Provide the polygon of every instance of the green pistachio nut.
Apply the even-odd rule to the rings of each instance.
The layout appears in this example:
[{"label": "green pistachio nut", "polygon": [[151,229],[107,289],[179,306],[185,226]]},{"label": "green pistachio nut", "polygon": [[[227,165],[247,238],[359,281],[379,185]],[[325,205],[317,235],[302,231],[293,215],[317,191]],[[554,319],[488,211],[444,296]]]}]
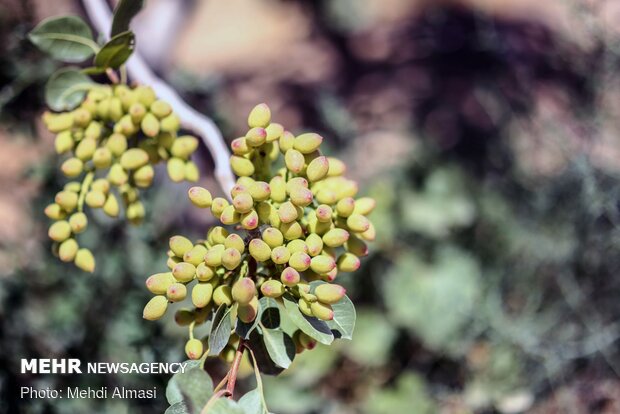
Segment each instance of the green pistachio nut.
[{"label": "green pistachio nut", "polygon": [[252,210],[254,203],[252,196],[248,193],[241,193],[236,195],[233,199],[232,204],[237,212],[242,213],[246,213]]},{"label": "green pistachio nut", "polygon": [[260,127],[265,128],[270,124],[271,118],[271,112],[269,107],[264,103],[262,103],[255,106],[250,112],[248,118],[248,124],[250,128]]},{"label": "green pistachio nut", "polygon": [[311,161],[308,165],[306,172],[309,181],[314,182],[321,180],[327,176],[329,168],[329,163],[326,157],[320,156]]},{"label": "green pistachio nut", "polygon": [[118,201],[115,195],[110,193],[107,197],[102,209],[104,213],[111,217],[118,217],[119,213],[120,210]]},{"label": "green pistachio nut", "polygon": [[276,248],[274,247],[281,246],[284,242],[284,238],[281,232],[277,229],[273,227],[269,227],[262,231],[262,238],[265,243],[271,248]]},{"label": "green pistachio nut", "polygon": [[263,262],[269,260],[271,256],[271,249],[268,244],[264,241],[260,239],[252,239],[249,243],[248,247],[250,255],[259,262]]},{"label": "green pistachio nut", "polygon": [[64,211],[70,212],[74,210],[77,206],[79,197],[77,193],[69,191],[62,191],[57,193],[55,197],[55,203],[59,205]]},{"label": "green pistachio nut", "polygon": [[185,284],[176,282],[176,283],[171,284],[168,288],[166,292],[166,296],[168,300],[172,302],[176,302],[181,301],[185,299],[187,295],[187,289]]},{"label": "green pistachio nut", "polygon": [[321,188],[316,192],[315,197],[319,203],[324,204],[331,205],[337,202],[338,201],[338,197],[335,191],[332,190],[327,188]]},{"label": "green pistachio nut", "polygon": [[72,113],[66,113],[54,114],[46,113],[50,116],[44,116],[44,121],[49,131],[53,133],[57,133],[69,129],[73,126],[74,122]]},{"label": "green pistachio nut", "polygon": [[308,250],[308,254],[312,257],[319,255],[323,249],[323,242],[322,237],[315,233],[310,233],[306,238],[305,242],[307,246]]},{"label": "green pistachio nut", "polygon": [[271,250],[271,259],[274,263],[279,264],[283,264],[288,263],[288,262],[290,258],[291,254],[288,249],[284,246],[278,246]]},{"label": "green pistachio nut", "polygon": [[350,230],[354,232],[362,233],[366,231],[370,228],[370,221],[364,216],[360,214],[354,213],[347,218],[346,223]]},{"label": "green pistachio nut", "polygon": [[79,234],[85,230],[88,224],[88,220],[86,215],[82,212],[77,212],[72,215],[69,219],[69,223],[71,228],[71,231],[75,234]]},{"label": "green pistachio nut", "polygon": [[237,176],[250,176],[255,173],[255,168],[252,162],[244,157],[233,155],[230,159],[230,164],[233,171]]},{"label": "green pistachio nut", "polygon": [[81,183],[77,181],[73,181],[66,183],[64,187],[63,185],[63,190],[79,193],[81,190],[82,183]]},{"label": "green pistachio nut", "polygon": [[82,161],[78,158],[73,157],[66,160],[61,166],[61,170],[65,176],[70,178],[79,176],[82,172],[84,166]]},{"label": "green pistachio nut", "polygon": [[228,270],[232,270],[237,268],[241,262],[241,255],[238,249],[232,248],[227,248],[222,254],[222,265]]},{"label": "green pistachio nut", "polygon": [[363,197],[356,200],[355,208],[354,213],[359,214],[366,216],[372,212],[376,206],[376,202],[373,198],[367,197]]},{"label": "green pistachio nut", "polygon": [[203,308],[209,304],[212,298],[213,292],[213,285],[210,283],[198,283],[193,287],[191,295],[192,301],[195,307],[199,308]]},{"label": "green pistachio nut", "polygon": [[49,218],[55,220],[60,220],[65,218],[67,214],[66,213],[59,204],[55,203],[54,203],[47,205],[44,211],[45,215]]},{"label": "green pistachio nut", "polygon": [[376,237],[376,231],[374,226],[372,222],[369,223],[369,229],[364,232],[359,234],[361,238],[367,241],[374,241]]},{"label": "green pistachio nut", "polygon": [[162,100],[155,100],[149,108],[149,111],[154,114],[157,118],[162,119],[168,116],[172,113],[172,107],[166,102]]},{"label": "green pistachio nut", "polygon": [[185,347],[185,352],[188,358],[192,360],[197,360],[201,358],[203,353],[203,345],[201,341],[197,339],[193,338],[187,341]]},{"label": "green pistachio nut", "polygon": [[101,148],[97,148],[93,154],[92,159],[94,166],[99,169],[107,168],[111,165],[112,161],[112,152],[108,148],[104,147],[99,147]]},{"label": "green pistachio nut", "polygon": [[300,238],[303,234],[303,230],[300,224],[296,221],[290,223],[283,223],[279,226],[279,230],[281,231],[283,235],[286,240],[294,240]]},{"label": "green pistachio nut", "polygon": [[148,187],[152,184],[154,177],[154,169],[152,165],[148,164],[139,168],[134,172],[133,176],[134,182],[137,187],[144,188]]},{"label": "green pistachio nut", "polygon": [[264,201],[269,199],[271,194],[271,190],[269,184],[265,182],[261,181],[256,181],[252,183],[252,184],[248,186],[248,192],[249,194],[255,202],[259,202]]},{"label": "green pistachio nut", "polygon": [[108,139],[105,145],[105,147],[111,151],[114,156],[119,157],[127,150],[127,138],[123,135],[119,133],[113,133]]},{"label": "green pistachio nut", "polygon": [[363,257],[368,255],[368,248],[366,243],[362,240],[354,235],[351,235],[349,239],[345,244],[345,249],[349,252],[353,254],[358,257]]},{"label": "green pistachio nut", "polygon": [[286,182],[283,177],[279,176],[275,176],[270,180],[269,186],[271,190],[270,198],[275,202],[280,203],[286,201]]},{"label": "green pistachio nut", "polygon": [[185,283],[190,282],[194,277],[196,272],[196,268],[193,264],[184,262],[179,262],[172,268],[172,273],[175,279],[180,282]]},{"label": "green pistachio nut", "polygon": [[325,233],[322,238],[325,245],[331,247],[338,247],[343,245],[349,238],[349,234],[346,230],[339,228],[334,228]]},{"label": "green pistachio nut", "polygon": [[328,157],[329,166],[328,175],[328,176],[333,177],[342,176],[346,171],[346,165],[340,160],[336,158],[332,157]]},{"label": "green pistachio nut", "polygon": [[61,243],[59,246],[58,255],[61,261],[66,262],[72,262],[75,258],[76,255],[79,248],[78,244],[75,239],[69,238]]},{"label": "green pistachio nut", "polygon": [[168,306],[168,301],[166,297],[162,295],[159,295],[154,297],[148,302],[144,308],[143,313],[143,318],[147,320],[158,320],[164,315],[166,310]]},{"label": "green pistachio nut", "polygon": [[128,175],[124,169],[120,164],[113,164],[110,169],[108,173],[107,178],[111,184],[116,186],[120,186],[126,183],[128,179]]},{"label": "green pistachio nut", "polygon": [[286,246],[290,253],[292,254],[296,252],[299,252],[308,253],[309,251],[306,241],[300,239],[296,239],[289,242]]},{"label": "green pistachio nut", "polygon": [[204,244],[197,244],[189,250],[183,254],[183,261],[189,263],[194,264],[192,265],[197,266],[204,261],[204,258],[208,250]]},{"label": "green pistachio nut", "polygon": [[298,306],[300,311],[305,315],[311,317],[315,316],[314,315],[312,311],[311,304],[303,298],[300,298],[298,302]]},{"label": "green pistachio nut", "polygon": [[172,145],[171,150],[172,155],[179,158],[186,159],[198,148],[199,142],[197,138],[189,135],[185,135],[175,139]]},{"label": "green pistachio nut", "polygon": [[320,146],[323,140],[321,136],[315,133],[305,133],[296,137],[294,141],[294,149],[295,149],[303,154],[308,154],[313,152],[317,150]]},{"label": "green pistachio nut", "polygon": [[102,191],[92,190],[87,193],[85,198],[85,202],[89,207],[94,208],[102,208],[106,201],[106,196]]},{"label": "green pistachio nut", "polygon": [[220,216],[220,220],[223,224],[228,225],[232,225],[238,223],[241,219],[241,215],[235,209],[234,205],[229,205],[225,207]]},{"label": "green pistachio nut", "polygon": [[346,252],[339,256],[337,262],[338,270],[344,272],[353,272],[359,269],[360,265],[360,261],[358,257],[352,253]]},{"label": "green pistachio nut", "polygon": [[290,193],[290,199],[293,204],[300,207],[305,207],[311,204],[313,200],[313,194],[309,189],[299,186],[292,189]]},{"label": "green pistachio nut", "polygon": [[284,128],[281,124],[277,123],[272,123],[265,128],[267,134],[266,139],[266,143],[271,143],[277,141],[281,137],[284,132]]},{"label": "green pistachio nut", "polygon": [[145,216],[145,208],[142,202],[136,200],[127,206],[126,215],[128,220],[133,224],[140,224]]},{"label": "green pistachio nut", "polygon": [[206,263],[200,263],[196,268],[196,278],[197,280],[202,282],[206,282],[210,280],[215,276],[215,272],[214,269],[206,265]]},{"label": "green pistachio nut", "polygon": [[[229,232],[223,227],[219,226],[215,226],[210,229],[207,236],[208,242],[213,245],[220,244],[224,244],[227,237],[229,236]],[[214,205],[217,199],[217,197],[214,201]]]},{"label": "green pistachio nut", "polygon": [[257,212],[254,210],[251,211],[242,215],[241,218],[240,223],[242,227],[246,230],[252,230],[257,228],[259,224],[259,218]]},{"label": "green pistachio nut", "polygon": [[147,112],[146,108],[143,104],[139,102],[135,102],[129,107],[128,112],[131,118],[132,122],[136,124],[140,123],[143,119]]},{"label": "green pistachio nut", "polygon": [[171,157],[167,162],[167,171],[170,178],[173,182],[182,182],[185,178],[185,163],[183,159],[175,157]]},{"label": "green pistachio nut", "polygon": [[[243,277],[233,284],[231,292],[234,301],[235,301],[242,305],[247,305],[256,295],[256,287],[254,282],[251,278],[247,277]],[[232,250],[238,253],[235,249],[230,249]]]},{"label": "green pistachio nut", "polygon": [[90,188],[93,190],[100,191],[106,194],[109,192],[110,188],[110,184],[108,180],[104,178],[100,178],[93,181]]},{"label": "green pistachio nut", "polygon": [[180,126],[180,118],[175,114],[173,113],[160,120],[160,130],[169,133],[173,133],[179,130]]},{"label": "green pistachio nut", "polygon": [[74,145],[74,141],[70,131],[66,130],[68,131],[63,131],[58,134],[55,139],[54,143],[57,154],[62,154],[71,150]]},{"label": "green pistachio nut", "polygon": [[245,137],[247,145],[251,147],[258,147],[266,143],[267,132],[264,128],[260,127],[254,127],[247,132]]},{"label": "green pistachio nut", "polygon": [[133,148],[128,150],[121,156],[120,163],[122,167],[126,170],[133,170],[141,167],[147,164],[149,160],[148,153],[144,150],[140,148]]},{"label": "green pistachio nut", "polygon": [[313,315],[317,318],[324,321],[328,321],[334,319],[334,313],[330,305],[318,301],[310,303],[310,307]]},{"label": "green pistachio nut", "polygon": [[213,300],[217,307],[223,304],[230,306],[233,301],[230,286],[226,285],[219,285],[214,291],[213,296]]},{"label": "green pistachio nut", "polygon": [[217,267],[222,265],[222,257],[225,247],[222,243],[211,247],[204,256],[204,260],[207,265],[213,267]]},{"label": "green pistachio nut", "polygon": [[347,197],[338,201],[336,205],[336,211],[339,217],[347,218],[353,213],[355,206],[355,200],[351,197]]},{"label": "green pistachio nut", "polygon": [[95,260],[91,251],[85,248],[82,248],[77,251],[74,261],[75,265],[82,270],[90,273],[94,272],[95,266]]},{"label": "green pistachio nut", "polygon": [[332,257],[324,255],[319,255],[312,258],[310,266],[312,270],[318,274],[322,274],[327,273],[333,270],[336,266],[336,262]]},{"label": "green pistachio nut", "polygon": [[207,208],[211,207],[213,199],[211,193],[207,189],[197,186],[193,186],[188,191],[188,196],[190,200],[196,207],[203,208]]},{"label": "green pistachio nut", "polygon": [[293,203],[288,201],[281,204],[278,210],[278,214],[279,218],[282,223],[290,223],[295,221],[298,217],[298,212]]},{"label": "green pistachio nut", "polygon": [[73,122],[75,126],[81,127],[85,127],[91,122],[92,118],[92,114],[87,109],[83,108],[78,108],[73,111]]},{"label": "green pistachio nut", "polygon": [[300,282],[300,276],[299,272],[291,267],[286,267],[282,272],[280,276],[280,279],[283,284],[289,287],[292,287],[296,285]]},{"label": "green pistachio nut", "polygon": [[285,292],[285,287],[282,282],[272,279],[265,282],[261,285],[261,291],[264,296],[271,298],[278,298],[282,296]]},{"label": "green pistachio nut", "polygon": [[251,323],[257,318],[259,304],[258,297],[254,296],[249,304],[243,305],[239,304],[237,316],[240,320],[245,323]]},{"label": "green pistachio nut", "polygon": [[50,226],[48,232],[48,236],[53,240],[57,242],[61,242],[69,238],[71,234],[71,227],[68,221],[63,220],[57,221]]},{"label": "green pistachio nut", "polygon": [[312,261],[311,257],[307,254],[302,252],[296,252],[291,255],[289,262],[289,266],[300,272],[307,270],[310,266]]},{"label": "green pistachio nut", "polygon": [[329,284],[325,283],[327,284],[322,284],[316,287],[314,293],[319,301],[325,304],[334,304],[340,301],[344,297],[346,293],[346,289],[340,285],[334,284]]},{"label": "green pistachio nut", "polygon": [[225,199],[220,197],[216,197],[215,199],[214,197],[211,207],[211,211],[213,215],[217,218],[219,218],[223,212],[225,208],[229,205],[228,201]]},{"label": "green pistachio nut", "polygon": [[140,127],[142,131],[146,136],[150,137],[154,137],[158,135],[160,131],[160,125],[159,121],[156,116],[151,113],[146,113],[142,119],[140,123]]},{"label": "green pistachio nut", "polygon": [[224,245],[227,249],[230,248],[236,249],[239,253],[243,253],[245,249],[245,245],[242,237],[237,234],[233,233],[234,234],[229,234],[226,238],[224,242]]},{"label": "green pistachio nut", "polygon": [[278,141],[279,146],[280,150],[281,153],[285,154],[288,150],[293,149],[295,140],[295,136],[290,132],[288,131],[284,131],[281,135]]},{"label": "green pistachio nut", "polygon": [[240,156],[248,154],[252,151],[252,149],[248,144],[245,137],[235,138],[231,143],[231,149],[233,153],[234,154]]},{"label": "green pistachio nut", "polygon": [[146,281],[145,284],[148,290],[152,293],[157,295],[161,295],[166,294],[168,288],[174,283],[176,283],[176,280],[171,272],[164,272],[151,275]]},{"label": "green pistachio nut", "polygon": [[302,171],[305,165],[305,161],[302,153],[294,149],[289,149],[285,154],[285,164],[287,169],[293,173],[298,174]]}]

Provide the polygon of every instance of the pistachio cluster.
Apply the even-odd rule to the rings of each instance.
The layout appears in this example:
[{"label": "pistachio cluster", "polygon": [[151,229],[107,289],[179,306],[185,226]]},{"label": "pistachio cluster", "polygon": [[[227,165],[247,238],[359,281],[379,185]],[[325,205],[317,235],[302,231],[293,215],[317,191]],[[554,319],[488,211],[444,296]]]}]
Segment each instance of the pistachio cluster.
[{"label": "pistachio cluster", "polygon": [[75,236],[86,229],[89,220],[83,211],[85,203],[89,208],[100,209],[110,217],[118,217],[123,204],[127,219],[134,224],[140,224],[146,212],[140,198],[140,190],[151,186],[154,176],[154,165],[165,160],[170,178],[176,182],[186,180],[195,182],[199,177],[198,167],[189,159],[199,144],[197,138],[190,136],[177,136],[180,124],[170,105],[157,97],[151,87],[139,86],[134,88],[120,84],[114,86],[98,85],[89,91],[82,103],[75,110],[59,113],[45,112],[43,120],[49,131],[56,134],[55,147],[57,153],[69,155],[61,165],[61,172],[68,178],[77,179],[68,183],[55,197],[55,201],[46,207],[45,214],[55,222],[50,226],[48,234],[54,242],[54,251],[63,262],[72,262],[85,271],[94,272],[95,260],[89,249],[80,248]]},{"label": "pistachio cluster", "polygon": [[[177,323],[190,326],[190,337],[185,350],[190,358],[200,358],[203,352],[203,343],[192,335],[193,326],[207,321],[213,306],[234,307],[238,320],[243,323],[251,323],[257,318],[260,297],[277,298],[287,294],[295,298],[302,314],[327,321],[334,317],[332,306],[343,298],[346,289],[333,283],[339,272],[354,272],[360,265],[360,257],[367,255],[366,241],[374,240],[375,230],[367,215],[374,209],[375,201],[369,197],[355,198],[359,188],[355,182],[344,177],[345,166],[341,160],[324,156],[319,149],[323,138],[314,132],[295,136],[280,124],[271,122],[271,113],[267,105],[261,104],[252,109],[248,119],[249,129],[246,135],[232,141],[231,167],[239,178],[230,193],[232,202],[220,197],[213,198],[209,191],[200,187],[192,187],[188,193],[190,201],[199,208],[207,209],[229,229],[217,225],[210,229],[205,240],[194,243],[181,235],[170,238],[167,264],[170,271],[153,275],[146,280],[146,287],[155,295],[144,308],[143,317],[153,321],[163,316],[170,302],[182,301],[189,293],[194,309],[180,309],[175,316]],[[294,337],[298,350],[312,348],[316,342],[299,330]],[[326,281],[311,291],[309,283],[316,280]],[[230,347],[226,347],[220,356],[230,355]],[[231,341],[238,341],[238,336],[232,335]],[[191,295],[187,290],[191,283]]]}]

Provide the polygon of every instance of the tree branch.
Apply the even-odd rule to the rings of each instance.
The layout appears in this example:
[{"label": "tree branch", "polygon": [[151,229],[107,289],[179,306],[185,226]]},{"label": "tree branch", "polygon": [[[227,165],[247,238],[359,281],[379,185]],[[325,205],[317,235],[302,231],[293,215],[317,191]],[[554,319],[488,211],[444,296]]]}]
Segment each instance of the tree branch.
[{"label": "tree branch", "polygon": [[245,348],[245,340],[241,339],[237,348],[235,356],[232,365],[228,374],[228,381],[226,389],[230,398],[232,399],[236,382],[237,376],[238,371],[240,364]]},{"label": "tree branch", "polygon": [[[138,82],[152,87],[157,96],[165,100],[172,106],[179,117],[183,126],[196,132],[207,146],[215,161],[215,168],[214,175],[228,198],[229,192],[236,182],[229,165],[230,153],[219,129],[211,119],[192,108],[165,81],[156,76],[139,54],[135,51],[127,63],[128,75]],[[107,39],[112,20],[112,14],[108,5],[105,0],[83,0],[83,4],[89,18],[97,31]]]}]

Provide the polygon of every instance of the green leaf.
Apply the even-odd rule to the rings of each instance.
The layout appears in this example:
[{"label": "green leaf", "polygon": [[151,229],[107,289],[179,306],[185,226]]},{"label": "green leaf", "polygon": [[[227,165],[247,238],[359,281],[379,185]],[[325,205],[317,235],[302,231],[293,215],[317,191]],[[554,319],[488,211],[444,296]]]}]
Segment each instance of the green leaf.
[{"label": "green leaf", "polygon": [[263,340],[263,336],[256,328],[250,335],[249,341],[248,343],[251,350],[253,351],[260,373],[268,375],[278,375],[285,369],[275,364],[270,355]]},{"label": "green leaf", "polygon": [[276,365],[285,369],[289,367],[295,357],[296,351],[295,345],[291,337],[279,330],[267,329],[263,329],[262,333],[265,346],[270,358]]},{"label": "green leaf", "polygon": [[209,355],[216,356],[222,351],[227,344],[229,339],[232,327],[230,312],[231,308],[228,308],[226,304],[222,304],[217,310],[213,320],[213,322],[208,340],[209,350]]},{"label": "green leaf", "polygon": [[117,5],[114,11],[112,26],[110,36],[113,37],[120,33],[127,31],[129,28],[131,20],[140,12],[144,5],[144,0],[120,0]]},{"label": "green leaf", "polygon": [[311,337],[321,343],[328,345],[332,343],[334,339],[334,337],[328,325],[324,322],[316,318],[303,315],[299,309],[296,301],[288,294],[283,297],[283,303],[284,309],[291,320],[298,328]]},{"label": "green leaf", "polygon": [[[349,297],[345,295],[338,303],[331,305],[334,313],[334,318],[330,321],[326,321],[327,324],[336,338],[339,338],[351,340],[355,326],[356,316],[355,308]],[[310,283],[312,293],[314,293],[314,289],[318,286],[325,283],[324,281],[314,281]]]},{"label": "green leaf", "polygon": [[260,299],[261,307],[262,311],[259,315],[261,324],[265,327],[269,329],[274,329],[279,327],[281,322],[280,313],[278,305],[276,300],[271,298],[264,297]]},{"label": "green leaf", "polygon": [[126,31],[115,36],[102,47],[95,57],[94,63],[97,67],[104,68],[117,68],[124,64],[134,51],[135,41],[135,35],[130,31]]},{"label": "green leaf", "polygon": [[31,42],[35,44],[41,50],[50,54],[53,58],[68,62],[79,62],[83,61],[99,51],[99,46],[93,39],[92,33],[88,25],[80,18],[76,16],[65,16],[61,17],[53,17],[44,20],[31,31],[28,36]]},{"label": "green leaf", "polygon": [[240,405],[233,401],[226,398],[219,398],[208,411],[208,414],[245,414],[244,409]]},{"label": "green leaf", "polygon": [[182,402],[178,402],[174,404],[167,408],[164,414],[190,414],[190,412],[186,404]]},{"label": "green leaf", "polygon": [[238,404],[243,410],[245,414],[264,414],[268,412],[263,402],[263,397],[261,394],[260,390],[257,388],[249,392],[244,395],[239,399]]},{"label": "green leaf", "polygon": [[213,384],[211,379],[207,373],[200,367],[200,361],[190,361],[186,363],[185,372],[175,374],[170,380],[166,388],[166,397],[169,403],[174,406],[182,402],[189,412],[199,412],[205,406],[213,391]]},{"label": "green leaf", "polygon": [[89,77],[75,68],[68,67],[61,69],[53,74],[48,81],[45,87],[45,99],[48,106],[52,109],[57,111],[70,110],[74,108],[82,102],[85,96],[87,91],[96,86]]}]

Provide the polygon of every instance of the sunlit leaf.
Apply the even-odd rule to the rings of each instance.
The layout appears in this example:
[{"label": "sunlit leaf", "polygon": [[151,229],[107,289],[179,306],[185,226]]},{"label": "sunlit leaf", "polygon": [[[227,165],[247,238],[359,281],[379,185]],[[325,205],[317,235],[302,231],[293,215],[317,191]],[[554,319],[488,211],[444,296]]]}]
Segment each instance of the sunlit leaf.
[{"label": "sunlit leaf", "polygon": [[44,20],[31,31],[28,36],[31,41],[43,51],[47,52],[54,58],[68,62],[79,62],[83,61],[99,51],[99,47],[93,39],[91,30],[87,24],[80,18],[76,16],[64,16],[62,17],[53,17]]}]

